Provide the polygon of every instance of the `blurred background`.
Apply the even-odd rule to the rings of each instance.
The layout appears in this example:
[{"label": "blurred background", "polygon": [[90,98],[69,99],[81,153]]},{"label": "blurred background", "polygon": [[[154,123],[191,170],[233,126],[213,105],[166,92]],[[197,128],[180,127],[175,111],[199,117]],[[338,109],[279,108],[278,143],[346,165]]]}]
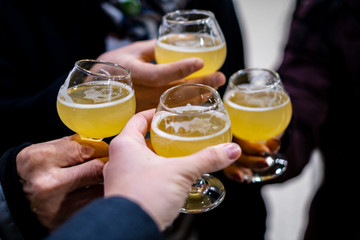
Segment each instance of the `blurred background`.
[{"label": "blurred background", "polygon": [[[236,7],[240,23],[242,28],[244,40],[246,64],[247,67],[262,67],[276,70],[282,60],[283,52],[287,39],[290,22],[296,0],[233,0]],[[309,205],[322,179],[322,168],[321,155],[318,150],[314,152],[311,160],[300,176],[282,184],[269,185],[264,187],[262,193],[267,205],[268,213],[266,240],[299,240],[303,238],[304,228],[306,227]]]}]

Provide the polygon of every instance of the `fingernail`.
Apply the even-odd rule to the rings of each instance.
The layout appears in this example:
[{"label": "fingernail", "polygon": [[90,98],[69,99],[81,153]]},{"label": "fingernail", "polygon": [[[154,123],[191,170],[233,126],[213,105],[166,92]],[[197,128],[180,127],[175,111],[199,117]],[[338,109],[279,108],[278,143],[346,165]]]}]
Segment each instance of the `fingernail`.
[{"label": "fingernail", "polygon": [[233,180],[235,180],[237,182],[243,182],[243,180],[241,176],[235,173],[236,174],[232,174],[232,176],[231,176]]},{"label": "fingernail", "polygon": [[232,160],[236,159],[240,156],[241,152],[241,150],[239,146],[240,145],[238,145],[234,143],[230,143],[225,145],[224,149],[229,159]]},{"label": "fingernail", "polygon": [[204,63],[201,59],[197,59],[197,57],[195,62],[194,60],[194,64],[192,66],[192,72],[199,70],[202,68],[203,68],[204,64]]},{"label": "fingernail", "polygon": [[215,80],[217,85],[223,85],[225,81],[223,75],[220,75],[220,74],[216,76],[216,80]]}]

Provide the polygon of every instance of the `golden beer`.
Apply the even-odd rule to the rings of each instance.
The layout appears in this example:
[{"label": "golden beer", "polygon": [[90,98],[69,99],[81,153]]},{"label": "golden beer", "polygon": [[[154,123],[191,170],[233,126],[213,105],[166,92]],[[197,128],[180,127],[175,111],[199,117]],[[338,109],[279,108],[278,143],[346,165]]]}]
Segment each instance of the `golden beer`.
[{"label": "golden beer", "polygon": [[158,39],[155,50],[155,57],[158,64],[174,62],[186,58],[197,57],[201,58],[204,62],[204,67],[200,70],[187,77],[196,77],[205,75],[216,72],[223,64],[225,60],[226,56],[226,46],[225,42],[205,34],[201,35],[193,34],[187,33],[189,34],[174,34],[166,35]]},{"label": "golden beer", "polygon": [[122,129],[130,118],[134,115],[136,106],[134,92],[131,87],[125,84],[113,81],[109,84],[106,82],[95,81],[82,84],[68,89],[60,90],[57,101],[58,114],[65,125],[77,133],[84,137],[96,139],[100,139],[118,134]]},{"label": "golden beer", "polygon": [[[193,113],[194,106],[190,111],[188,107],[179,107],[178,109],[184,112],[182,115],[177,115],[167,112],[158,112],[154,117],[151,127],[151,139],[152,145],[156,153],[165,157],[173,157],[189,155],[205,148],[211,146],[226,142],[230,142],[232,139],[232,135],[229,121],[226,115],[219,112],[212,111],[204,113]],[[197,107],[198,109],[202,107]]]},{"label": "golden beer", "polygon": [[272,90],[264,92],[257,92],[247,93],[230,90],[224,97],[224,104],[228,112],[231,122],[233,134],[237,137],[248,140],[257,141],[266,140],[276,136],[285,130],[291,120],[292,110],[290,99],[285,93]]}]

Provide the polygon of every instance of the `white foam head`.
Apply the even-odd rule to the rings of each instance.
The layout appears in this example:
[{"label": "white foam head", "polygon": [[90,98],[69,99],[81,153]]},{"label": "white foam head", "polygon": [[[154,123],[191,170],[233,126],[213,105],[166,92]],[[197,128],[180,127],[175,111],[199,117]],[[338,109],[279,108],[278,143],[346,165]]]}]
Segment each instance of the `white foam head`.
[{"label": "white foam head", "polygon": [[[158,135],[164,138],[167,138],[171,140],[192,141],[201,140],[211,138],[222,134],[227,131],[230,127],[230,122],[225,114],[220,112],[211,110],[212,111],[206,112],[224,120],[226,124],[224,128],[218,131],[211,135],[202,136],[196,137],[184,137],[171,134],[162,131],[157,127],[162,119],[172,115],[174,114],[165,111],[156,113],[153,119],[151,126],[152,130]],[[214,126],[210,123],[210,119],[199,118],[195,117],[190,121],[178,123],[172,122],[165,123],[167,128],[172,127],[177,133],[182,127],[186,131],[191,131],[192,128],[194,131],[198,131],[206,135],[207,129],[211,128],[215,131],[218,126]],[[203,109],[203,107],[195,106],[187,107],[182,107],[176,108],[177,112]],[[193,113],[189,113],[189,115],[193,115]]]},{"label": "white foam head", "polygon": [[[126,89],[129,93],[130,94],[125,97],[115,101],[108,102],[96,104],[85,104],[74,103],[72,99],[68,94],[67,90],[65,86],[62,86],[59,91],[57,99],[61,104],[71,107],[76,108],[88,109],[95,108],[99,108],[106,107],[118,104],[126,101],[133,97],[134,93],[134,90],[129,86],[123,83],[118,82],[114,82],[111,84],[116,85]],[[95,103],[98,102],[103,101],[103,99],[108,97],[108,93],[100,92],[102,91],[97,91],[93,89],[90,89],[85,92],[85,98],[94,100]],[[94,81],[96,82],[91,82],[91,84],[98,84],[98,82]]]},{"label": "white foam head", "polygon": [[[163,37],[157,40],[157,45],[162,48],[173,51],[183,52],[187,52],[191,53],[196,52],[204,52],[213,51],[217,50],[221,48],[225,45],[225,42],[223,42],[217,41],[221,44],[219,44],[212,46],[204,46],[204,44],[200,41],[196,40],[188,41],[177,41],[176,44],[169,44],[162,42],[162,39],[165,38],[172,37],[170,36],[174,34],[169,34],[171,35],[166,35]],[[207,36],[209,35],[204,35]]]},{"label": "white foam head", "polygon": [[[276,105],[273,104],[276,98],[276,94],[272,99],[269,99],[269,101],[259,100],[259,102],[263,103],[265,102],[267,106],[261,107],[253,107],[245,106],[237,104],[232,101],[230,101],[230,97],[237,91],[235,90],[231,90],[227,92],[224,97],[224,103],[235,109],[246,111],[260,112],[272,110],[283,107],[285,105],[289,103],[290,99],[288,97],[287,100],[280,104]],[[260,105],[262,104],[258,104],[256,105]],[[253,100],[256,101],[256,99]]]}]

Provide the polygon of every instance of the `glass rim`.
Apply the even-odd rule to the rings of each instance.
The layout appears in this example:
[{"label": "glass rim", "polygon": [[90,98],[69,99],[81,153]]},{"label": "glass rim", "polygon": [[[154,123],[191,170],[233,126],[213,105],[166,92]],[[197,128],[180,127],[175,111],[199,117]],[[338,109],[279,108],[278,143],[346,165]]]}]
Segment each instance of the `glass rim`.
[{"label": "glass rim", "polygon": [[[187,10],[179,10],[173,11],[168,13],[163,16],[163,19],[170,23],[177,24],[189,24],[198,23],[202,22],[207,19],[214,19],[215,17],[215,16],[212,11],[197,9],[189,9]],[[170,17],[178,15],[179,16],[183,15],[186,14],[190,14],[188,15],[195,14],[202,14],[207,17],[191,20],[180,20],[170,19]]]},{"label": "glass rim", "polygon": [[217,99],[215,103],[213,103],[209,106],[203,107],[205,108],[200,111],[198,111],[193,114],[199,114],[208,112],[214,110],[218,108],[221,101],[221,97],[217,90],[207,85],[202,84],[190,83],[187,83],[183,84],[177,85],[168,89],[164,92],[162,94],[160,97],[160,101],[159,104],[161,105],[162,111],[166,111],[169,112],[173,114],[182,114],[183,112],[167,106],[166,104],[165,106],[164,100],[165,96],[167,96],[169,92],[173,91],[173,90],[181,87],[188,86],[200,87],[208,90],[213,93],[212,94],[216,96]]},{"label": "glass rim", "polygon": [[[76,68],[85,73],[89,75],[102,77],[116,79],[129,79],[131,75],[131,74],[130,70],[122,66],[115,63],[105,61],[101,60],[87,59],[83,59],[75,62],[75,68]],[[79,65],[84,62],[88,62],[96,64],[101,64],[111,66],[122,70],[126,72],[125,73],[120,75],[109,75],[100,73],[96,73],[89,70]]]},{"label": "glass rim", "polygon": [[[229,79],[230,88],[235,89],[240,92],[260,92],[270,88],[273,88],[280,84],[281,84],[281,82],[280,75],[276,72],[272,70],[265,68],[247,68],[239,70],[231,75]],[[266,72],[273,76],[274,77],[274,81],[270,84],[268,84],[264,86],[261,88],[252,89],[248,88],[242,88],[232,82],[236,79],[241,75],[243,75],[252,72],[256,72],[254,71],[259,71]]]}]

